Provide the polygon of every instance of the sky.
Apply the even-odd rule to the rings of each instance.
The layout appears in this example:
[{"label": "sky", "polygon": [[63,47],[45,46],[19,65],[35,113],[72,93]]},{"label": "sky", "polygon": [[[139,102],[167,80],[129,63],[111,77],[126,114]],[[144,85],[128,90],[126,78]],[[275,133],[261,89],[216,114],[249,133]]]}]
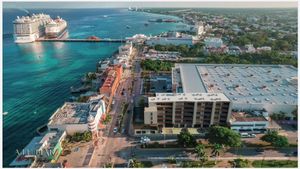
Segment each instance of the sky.
[{"label": "sky", "polygon": [[127,0],[127,1],[122,0],[118,1],[114,1],[102,0],[101,2],[97,1],[98,2],[92,1],[81,1],[73,1],[65,2],[67,1],[53,2],[43,2],[39,1],[33,2],[34,1],[28,2],[24,2],[20,1],[16,2],[3,2],[3,8],[24,8],[28,9],[37,8],[128,8],[129,6],[143,8],[155,8],[159,7],[164,8],[170,7],[171,8],[192,8],[190,7],[199,8],[297,8],[297,1],[293,0],[280,1],[276,0],[272,1],[257,1],[259,0],[251,1],[243,1],[245,2],[237,1],[195,1],[191,0],[185,1],[172,1],[174,0],[166,1],[167,0],[161,1],[156,0],[148,1],[139,1],[139,2],[131,0],[131,1]]}]

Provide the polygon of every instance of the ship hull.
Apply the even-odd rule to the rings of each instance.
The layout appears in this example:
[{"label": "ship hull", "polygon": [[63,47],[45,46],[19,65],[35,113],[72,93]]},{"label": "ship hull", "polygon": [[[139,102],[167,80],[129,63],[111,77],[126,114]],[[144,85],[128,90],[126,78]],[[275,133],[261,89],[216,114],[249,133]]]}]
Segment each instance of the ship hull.
[{"label": "ship hull", "polygon": [[15,35],[14,38],[14,42],[17,43],[30,43],[35,41],[39,36],[36,34],[30,34],[32,35],[21,36]]},{"label": "ship hull", "polygon": [[63,28],[61,31],[57,32],[46,32],[46,38],[51,39],[60,38],[64,36],[64,33],[65,35],[67,31],[67,27]]}]

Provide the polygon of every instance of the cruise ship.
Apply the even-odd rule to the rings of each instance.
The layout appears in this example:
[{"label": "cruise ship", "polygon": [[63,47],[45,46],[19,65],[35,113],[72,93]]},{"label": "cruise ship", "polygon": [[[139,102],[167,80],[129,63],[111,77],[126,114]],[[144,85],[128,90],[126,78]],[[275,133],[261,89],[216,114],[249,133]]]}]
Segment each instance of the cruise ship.
[{"label": "cruise ship", "polygon": [[46,38],[52,39],[50,38],[61,38],[66,32],[67,26],[67,22],[58,16],[57,19],[53,20],[51,20],[51,22],[46,25],[45,34],[46,32]]},{"label": "cruise ship", "polygon": [[65,34],[67,27],[67,22],[59,17],[58,18],[54,20],[48,15],[42,13],[40,14],[33,14],[30,16],[23,16],[21,17],[17,16],[17,18],[13,21],[14,27],[14,37],[15,43],[28,43],[33,42],[37,39],[42,37],[51,38],[59,38]]},{"label": "cruise ship", "polygon": [[34,14],[30,16],[23,16],[21,17],[17,16],[17,19],[13,22],[14,26],[14,35],[15,43],[28,43],[33,42],[38,38],[45,35],[45,27],[51,20],[50,16],[42,13],[40,14]]}]

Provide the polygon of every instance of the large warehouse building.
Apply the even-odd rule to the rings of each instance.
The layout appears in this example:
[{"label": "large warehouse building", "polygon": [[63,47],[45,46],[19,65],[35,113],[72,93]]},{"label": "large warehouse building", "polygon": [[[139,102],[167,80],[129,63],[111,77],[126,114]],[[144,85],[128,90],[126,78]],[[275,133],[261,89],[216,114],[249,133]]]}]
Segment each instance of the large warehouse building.
[{"label": "large warehouse building", "polygon": [[297,68],[287,65],[248,65],[226,64],[176,64],[172,71],[172,83],[174,92],[179,93],[223,93],[232,101],[232,109],[238,111],[245,111],[260,110],[264,109],[270,113],[279,112],[284,112],[288,117],[297,107],[297,99],[298,93],[297,86],[298,82],[297,73]]}]

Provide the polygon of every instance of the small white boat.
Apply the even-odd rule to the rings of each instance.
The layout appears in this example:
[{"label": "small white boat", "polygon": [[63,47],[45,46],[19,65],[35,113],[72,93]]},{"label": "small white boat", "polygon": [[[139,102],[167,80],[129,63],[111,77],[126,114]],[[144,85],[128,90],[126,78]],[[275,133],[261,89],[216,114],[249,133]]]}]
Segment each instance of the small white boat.
[{"label": "small white boat", "polygon": [[7,112],[3,112],[3,116],[7,115],[9,113]]},{"label": "small white boat", "polygon": [[104,19],[105,18],[109,17],[107,15],[103,15]]}]

